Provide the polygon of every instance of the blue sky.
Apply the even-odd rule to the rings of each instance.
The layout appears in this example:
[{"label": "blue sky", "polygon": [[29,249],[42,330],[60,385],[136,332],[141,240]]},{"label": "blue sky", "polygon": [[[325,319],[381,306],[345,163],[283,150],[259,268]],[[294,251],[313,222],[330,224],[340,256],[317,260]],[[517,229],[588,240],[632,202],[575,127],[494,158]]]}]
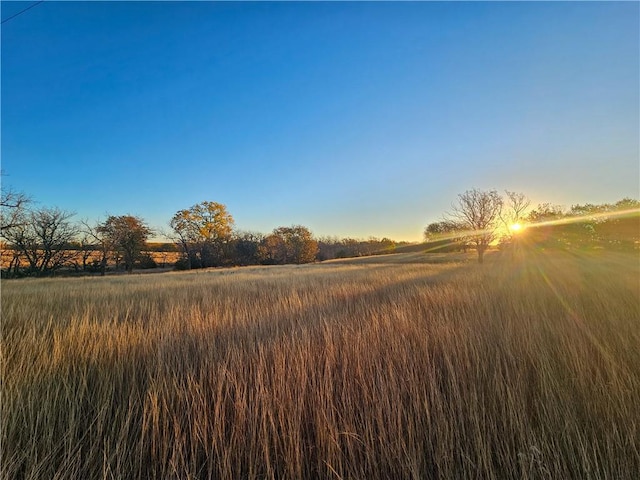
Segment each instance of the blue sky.
[{"label": "blue sky", "polygon": [[[162,229],[176,211],[208,199],[226,204],[239,229],[266,232],[281,225],[304,224],[316,234],[418,241],[426,224],[439,220],[460,192],[473,188],[522,191],[534,201],[560,204],[612,202],[626,196],[638,198],[640,177],[639,65],[640,12],[638,3],[492,3],[365,3],[45,2],[2,25],[2,183],[32,195],[40,204],[76,211],[77,218],[104,219],[106,214],[136,214]],[[2,2],[2,20],[31,4]]]}]

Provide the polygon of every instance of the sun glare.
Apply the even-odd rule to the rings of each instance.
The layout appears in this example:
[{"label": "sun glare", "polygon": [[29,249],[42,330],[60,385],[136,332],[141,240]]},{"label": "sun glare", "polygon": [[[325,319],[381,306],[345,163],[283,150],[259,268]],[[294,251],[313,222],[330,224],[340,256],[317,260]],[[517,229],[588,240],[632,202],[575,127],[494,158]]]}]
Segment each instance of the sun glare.
[{"label": "sun glare", "polygon": [[515,223],[511,225],[510,225],[509,229],[514,233],[517,233],[521,231],[523,227],[522,226],[520,223]]}]

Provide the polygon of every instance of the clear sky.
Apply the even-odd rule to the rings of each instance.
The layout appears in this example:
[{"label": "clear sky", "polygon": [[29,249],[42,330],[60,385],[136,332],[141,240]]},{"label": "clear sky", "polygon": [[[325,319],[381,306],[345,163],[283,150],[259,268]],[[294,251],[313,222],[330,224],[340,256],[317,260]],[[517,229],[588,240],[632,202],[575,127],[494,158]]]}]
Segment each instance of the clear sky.
[{"label": "clear sky", "polygon": [[[282,225],[303,224],[320,236],[384,237],[417,242],[426,224],[439,220],[460,192],[473,188],[522,191],[538,202],[561,204],[613,202],[627,196],[640,197],[639,3],[544,2],[370,3],[45,2],[1,25],[2,166],[5,184],[29,194],[42,204],[76,211],[77,218],[104,219],[106,214],[136,214],[163,229],[176,211],[208,199],[226,204],[239,229],[266,232]],[[2,2],[2,20],[31,4]]]}]

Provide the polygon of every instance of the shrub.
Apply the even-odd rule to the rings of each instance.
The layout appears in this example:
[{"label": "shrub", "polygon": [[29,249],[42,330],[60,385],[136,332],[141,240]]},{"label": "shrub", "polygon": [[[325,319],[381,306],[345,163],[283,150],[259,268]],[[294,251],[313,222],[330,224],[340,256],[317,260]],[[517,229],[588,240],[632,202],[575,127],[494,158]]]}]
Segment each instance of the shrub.
[{"label": "shrub", "polygon": [[136,267],[142,269],[153,269],[158,267],[157,263],[155,261],[151,255],[147,254],[142,254],[136,264]]}]

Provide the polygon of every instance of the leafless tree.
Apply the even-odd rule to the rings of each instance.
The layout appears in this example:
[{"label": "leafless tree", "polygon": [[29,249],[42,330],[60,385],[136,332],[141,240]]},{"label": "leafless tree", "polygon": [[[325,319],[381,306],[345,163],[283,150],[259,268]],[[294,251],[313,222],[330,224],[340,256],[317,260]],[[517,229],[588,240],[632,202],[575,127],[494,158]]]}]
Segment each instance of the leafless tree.
[{"label": "leafless tree", "polygon": [[28,272],[37,275],[43,275],[56,271],[68,263],[76,254],[74,249],[69,248],[71,243],[76,237],[79,229],[69,220],[74,214],[57,208],[41,208],[24,214],[24,219],[2,232],[3,236],[22,257],[26,259],[29,265]]},{"label": "leafless tree", "polygon": [[505,190],[506,200],[501,211],[500,218],[505,228],[508,229],[514,225],[522,222],[526,217],[526,213],[531,203],[529,198],[524,194]]},{"label": "leafless tree", "polygon": [[9,189],[7,190],[3,190],[0,196],[0,231],[3,232],[8,229],[22,225],[26,222],[26,207],[32,201],[26,194]]},{"label": "leafless tree", "polygon": [[100,266],[100,273],[103,277],[105,275],[109,257],[113,249],[112,239],[102,230],[102,224],[99,222],[93,226],[86,220],[81,220],[81,230],[84,235],[94,246],[100,253],[100,258],[99,262]]},{"label": "leafless tree", "polygon": [[525,194],[505,190],[505,199],[503,208],[500,214],[500,221],[503,233],[500,242],[501,249],[509,253],[511,259],[515,259],[522,254],[521,242],[523,233],[522,229],[526,220],[530,203],[529,199]]},{"label": "leafless tree", "polygon": [[92,238],[86,234],[83,234],[81,238],[79,243],[80,251],[80,256],[82,263],[82,270],[85,271],[87,270],[87,264],[89,260],[92,256],[96,249],[95,245]]},{"label": "leafless tree", "polygon": [[501,242],[502,248],[508,248],[513,257],[520,252],[520,243],[519,239],[521,234],[520,229],[522,228],[522,224],[526,218],[527,211],[530,205],[530,200],[525,194],[505,190],[506,200],[500,215],[500,219],[505,232]]},{"label": "leafless tree", "polygon": [[458,202],[452,206],[452,212],[447,215],[451,221],[457,222],[464,230],[464,235],[470,244],[478,252],[478,262],[482,264],[484,259],[484,254],[491,243],[496,239],[498,226],[503,205],[503,200],[496,190],[485,191],[474,189],[458,195]]}]

